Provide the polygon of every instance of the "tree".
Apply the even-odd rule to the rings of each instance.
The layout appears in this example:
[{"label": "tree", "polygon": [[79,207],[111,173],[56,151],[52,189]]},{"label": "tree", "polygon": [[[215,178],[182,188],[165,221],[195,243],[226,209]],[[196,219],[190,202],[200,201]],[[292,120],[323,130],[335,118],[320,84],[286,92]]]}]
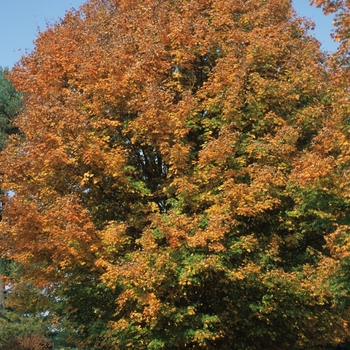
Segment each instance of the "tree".
[{"label": "tree", "polygon": [[[5,258],[0,259],[0,345],[15,348],[15,343],[22,341],[20,337],[24,337],[24,344],[30,343],[33,335],[32,350],[36,347],[35,343],[40,344],[40,335],[48,332],[48,323],[45,321],[46,317],[35,313],[30,315],[27,307],[25,314],[17,311],[15,305],[9,303],[9,298],[5,298],[5,286],[9,276],[18,283],[20,279],[20,266],[12,263],[5,255]],[[7,79],[8,69],[0,68],[0,149],[3,149],[6,140],[9,136],[18,132],[17,128],[13,126],[12,122],[16,116],[20,113],[22,107],[21,94],[16,91],[11,81]],[[7,291],[11,294],[11,286],[7,285]],[[17,287],[17,292],[20,290]]]},{"label": "tree", "polygon": [[[332,148],[328,146],[329,151],[335,152],[339,155],[337,160],[339,172],[341,171],[343,178],[342,184],[339,184],[339,190],[342,191],[344,184],[349,184],[349,166],[350,162],[349,139],[349,132],[350,128],[349,117],[350,100],[349,97],[349,68],[350,38],[349,34],[350,24],[350,11],[349,2],[341,0],[331,1],[315,1],[309,2],[323,8],[324,14],[335,13],[333,39],[339,42],[338,51],[331,55],[328,64],[331,75],[331,80],[329,88],[329,93],[331,108],[331,116],[328,129],[332,137],[333,143]],[[327,238],[327,244],[333,258],[334,270],[333,276],[330,280],[330,287],[334,296],[338,310],[344,314],[346,322],[350,322],[349,307],[349,281],[348,267],[350,263],[349,256],[350,247],[349,242],[349,221],[344,218],[336,231]],[[341,195],[349,204],[349,193],[346,189]],[[348,338],[344,348],[350,348],[350,343]]]},{"label": "tree", "polygon": [[47,340],[46,340],[44,336],[35,335],[33,336],[29,336],[21,338],[12,339],[5,344],[4,346],[0,347],[1,350],[14,350],[12,349],[21,350],[51,350],[52,348],[52,344]]},{"label": "tree", "polygon": [[[9,134],[11,134],[13,131],[12,121],[19,112],[21,104],[19,94],[16,92],[14,87],[9,80],[6,79],[6,75],[9,71],[0,67],[0,147],[2,150],[5,141]],[[0,279],[0,313],[2,309],[4,301],[4,294],[3,292],[4,288],[3,284],[3,280]],[[6,268],[6,261],[0,260],[0,274],[3,275]]]},{"label": "tree", "polygon": [[[11,82],[6,77],[8,69],[0,67],[0,149],[3,149],[5,141],[8,137],[10,135],[16,132],[16,128],[11,124],[16,115],[19,114],[22,105],[21,102],[20,95],[15,89]],[[4,274],[7,264],[6,260],[0,260],[0,275]],[[0,310],[3,305],[4,297],[2,292],[3,288],[2,280],[0,280]]]},{"label": "tree", "polygon": [[[0,245],[12,260],[22,263],[24,280],[46,290],[42,300],[59,300],[52,310],[81,347],[113,349],[178,349],[203,347],[209,349],[317,349],[338,343],[347,335],[346,314],[336,309],[330,279],[337,265],[327,244],[340,228],[349,225],[348,164],[344,159],[346,149],[334,138],[329,85],[332,79],[317,41],[307,33],[308,23],[296,17],[288,0],[253,1],[191,0],[168,1],[90,0],[77,11],[68,12],[63,20],[39,35],[35,50],[13,69],[10,77],[24,96],[24,110],[15,121],[24,138],[13,137],[3,153],[3,186],[15,194],[6,198]],[[349,138],[344,132],[342,142]]]},{"label": "tree", "polygon": [[21,111],[22,105],[19,92],[17,92],[11,82],[5,77],[8,73],[8,69],[0,67],[0,148],[2,149],[5,141],[9,135],[17,132],[16,128],[11,124],[16,115]]}]

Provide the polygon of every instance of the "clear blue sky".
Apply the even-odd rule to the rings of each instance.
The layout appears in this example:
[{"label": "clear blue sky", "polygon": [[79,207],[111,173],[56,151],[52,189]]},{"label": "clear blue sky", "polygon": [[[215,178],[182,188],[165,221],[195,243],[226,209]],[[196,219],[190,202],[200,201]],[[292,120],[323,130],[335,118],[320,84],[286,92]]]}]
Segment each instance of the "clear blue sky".
[{"label": "clear blue sky", "polygon": [[322,13],[322,10],[317,8],[313,6],[308,5],[308,0],[293,0],[293,4],[295,9],[300,16],[308,18],[312,20],[316,24],[315,31],[312,32],[315,37],[320,41],[322,45],[322,49],[326,51],[336,51],[338,44],[333,41],[330,35],[333,29],[332,23],[335,16],[330,15],[326,16]]},{"label": "clear blue sky", "polygon": [[[33,49],[33,44],[38,32],[38,28],[44,30],[46,26],[46,22],[52,23],[63,17],[66,11],[72,7],[77,8],[86,1],[82,0],[3,0],[1,5],[0,18],[0,66],[10,68],[27,52]],[[294,6],[299,15],[305,16],[312,19],[316,24],[315,35],[322,44],[323,50],[336,50],[336,45],[329,36],[332,26],[332,18],[323,16],[322,11],[308,5],[308,0],[294,0]]]},{"label": "clear blue sky", "polygon": [[56,22],[59,18],[63,18],[66,11],[73,7],[77,8],[86,0],[1,0],[0,17],[0,66],[10,68],[29,50],[33,50],[33,43],[38,33],[38,28],[44,31],[47,22]]}]

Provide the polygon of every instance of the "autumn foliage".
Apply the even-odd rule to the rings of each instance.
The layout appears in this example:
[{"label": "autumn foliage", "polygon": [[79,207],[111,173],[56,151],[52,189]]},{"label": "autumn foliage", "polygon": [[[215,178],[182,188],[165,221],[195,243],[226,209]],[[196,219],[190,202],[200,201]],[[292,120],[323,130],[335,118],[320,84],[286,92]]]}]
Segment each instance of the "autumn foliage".
[{"label": "autumn foliage", "polygon": [[31,336],[21,337],[11,339],[7,343],[0,347],[1,350],[51,350],[52,348],[52,344],[47,340],[46,340],[44,336],[36,335]]},{"label": "autumn foliage", "polygon": [[319,349],[346,340],[348,315],[340,282],[349,253],[349,213],[350,157],[347,88],[340,72],[327,67],[327,57],[319,50],[319,44],[307,31],[309,24],[295,15],[288,0],[251,1],[237,0],[90,0],[77,11],[68,12],[64,19],[39,35],[35,49],[12,70],[10,77],[23,94],[24,110],[16,120],[21,136],[11,138],[2,155],[2,187],[9,191],[5,197],[0,245],[7,258],[19,262],[23,269],[18,289],[31,285],[38,289],[43,310],[49,308],[59,324],[66,326],[79,346],[93,349],[198,349]]}]

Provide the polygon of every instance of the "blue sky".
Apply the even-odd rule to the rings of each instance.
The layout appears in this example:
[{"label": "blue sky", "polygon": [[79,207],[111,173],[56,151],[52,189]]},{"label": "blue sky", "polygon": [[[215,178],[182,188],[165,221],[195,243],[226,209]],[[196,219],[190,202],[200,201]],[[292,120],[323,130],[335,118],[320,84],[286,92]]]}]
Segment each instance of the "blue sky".
[{"label": "blue sky", "polygon": [[308,5],[308,0],[293,0],[293,5],[299,16],[310,18],[316,24],[315,31],[312,32],[316,37],[322,44],[322,49],[326,51],[335,51],[337,47],[337,43],[334,42],[330,36],[333,28],[332,24],[334,17],[330,15],[326,17],[322,12],[322,10],[317,8],[313,6]]},{"label": "blue sky", "polygon": [[[10,68],[27,52],[33,49],[33,44],[38,32],[38,28],[44,30],[46,26],[46,22],[52,23],[63,17],[66,11],[72,7],[78,8],[85,0],[3,0],[1,5],[0,18],[0,41],[1,45],[0,52],[0,66]],[[332,18],[329,16],[325,17],[320,10],[308,5],[308,0],[294,0],[294,6],[299,15],[305,16],[312,19],[316,24],[315,35],[322,44],[323,50],[336,50],[336,45],[329,36],[332,26]]]},{"label": "blue sky", "polygon": [[1,0],[0,21],[0,66],[10,68],[29,50],[33,50],[33,43],[38,33],[38,28],[44,31],[47,22],[56,22],[59,18],[63,18],[66,11],[73,7],[77,8],[86,1],[83,0]]}]

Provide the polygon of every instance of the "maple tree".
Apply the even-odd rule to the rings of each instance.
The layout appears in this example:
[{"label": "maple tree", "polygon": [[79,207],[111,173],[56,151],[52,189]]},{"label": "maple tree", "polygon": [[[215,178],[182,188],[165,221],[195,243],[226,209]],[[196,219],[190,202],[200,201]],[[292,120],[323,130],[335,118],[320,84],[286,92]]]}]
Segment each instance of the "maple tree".
[{"label": "maple tree", "polygon": [[289,0],[252,1],[192,0],[166,1],[142,0],[90,0],[77,11],[69,11],[63,20],[40,34],[34,51],[23,59],[11,72],[11,79],[23,94],[24,108],[15,123],[24,137],[14,137],[2,154],[2,186],[14,194],[5,198],[0,245],[8,258],[21,263],[23,284],[41,288],[40,300],[22,298],[20,292],[13,296],[18,304],[48,307],[81,347],[115,349],[178,349],[203,347],[209,349],[279,349],[320,348],[343,341],[348,334],[346,309],[338,306],[331,278],[338,269],[335,248],[345,246],[331,243],[343,237],[349,223],[349,156],[347,120],[334,116],[333,70],[329,70],[318,43],[307,31],[309,24],[295,15]]}]

